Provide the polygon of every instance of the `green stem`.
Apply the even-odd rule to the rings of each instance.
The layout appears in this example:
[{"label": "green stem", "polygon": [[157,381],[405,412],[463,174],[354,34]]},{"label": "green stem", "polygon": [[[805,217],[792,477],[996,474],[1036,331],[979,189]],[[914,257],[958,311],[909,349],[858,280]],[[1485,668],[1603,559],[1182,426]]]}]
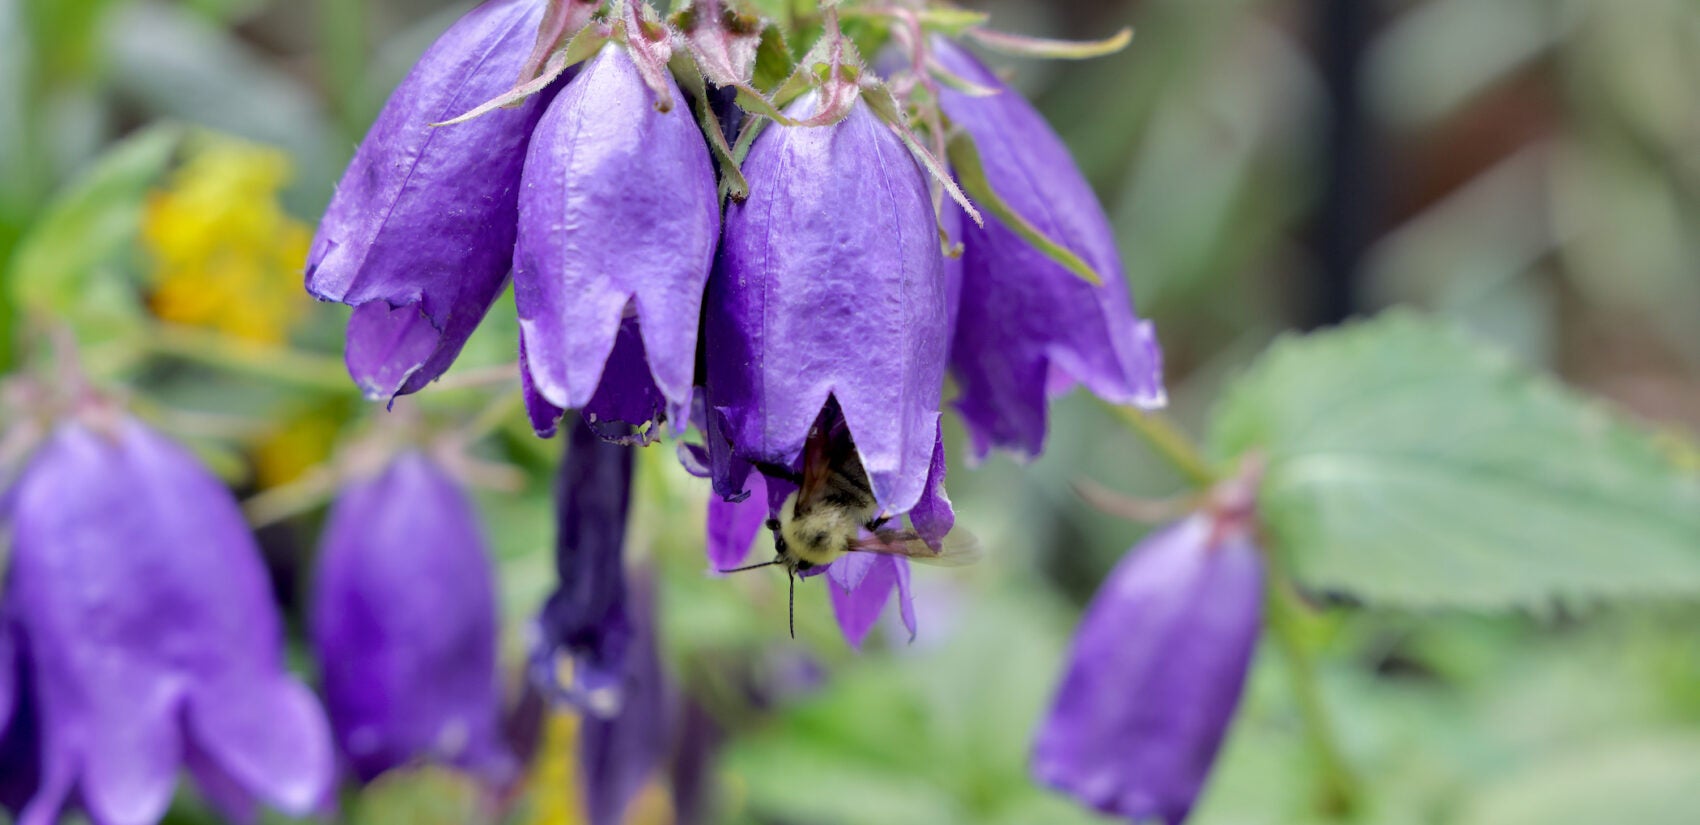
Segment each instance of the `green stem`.
[{"label": "green stem", "polygon": [[357,390],[339,359],[305,353],[285,347],[257,343],[198,328],[168,324],[155,324],[138,343],[154,354],[181,359],[233,372],[246,374],[320,392],[343,394]]},{"label": "green stem", "polygon": [[1313,651],[1305,636],[1304,607],[1287,581],[1273,578],[1268,595],[1267,627],[1285,662],[1292,690],[1297,701],[1306,736],[1321,774],[1317,800],[1317,809],[1331,820],[1347,819],[1356,812],[1361,794],[1357,780],[1344,757],[1318,683]]},{"label": "green stem", "polygon": [[1216,474],[1199,449],[1183,431],[1168,419],[1158,414],[1145,412],[1128,406],[1111,404],[1110,409],[1129,429],[1140,435],[1151,448],[1196,487],[1207,488],[1216,481]]}]

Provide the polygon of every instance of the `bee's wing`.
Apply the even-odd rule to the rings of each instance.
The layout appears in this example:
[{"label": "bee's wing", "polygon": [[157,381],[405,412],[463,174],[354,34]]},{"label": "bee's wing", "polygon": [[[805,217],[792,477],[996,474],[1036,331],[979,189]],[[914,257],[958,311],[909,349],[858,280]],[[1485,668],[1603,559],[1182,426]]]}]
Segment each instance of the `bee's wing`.
[{"label": "bee's wing", "polygon": [[802,465],[801,482],[798,493],[798,514],[809,508],[823,496],[830,474],[831,460],[829,454],[829,445],[825,428],[817,426],[812,429],[806,441]]},{"label": "bee's wing", "polygon": [[918,562],[942,566],[960,566],[977,562],[982,554],[980,543],[971,533],[958,528],[947,535],[939,549],[934,549],[912,530],[882,530],[873,535],[852,542],[851,550],[902,556]]}]

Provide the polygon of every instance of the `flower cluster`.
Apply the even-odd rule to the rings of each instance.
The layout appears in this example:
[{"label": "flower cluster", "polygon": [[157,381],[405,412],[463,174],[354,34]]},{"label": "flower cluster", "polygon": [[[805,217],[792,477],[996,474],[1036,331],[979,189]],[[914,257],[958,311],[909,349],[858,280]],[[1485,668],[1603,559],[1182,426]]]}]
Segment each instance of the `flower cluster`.
[{"label": "flower cluster", "polygon": [[[802,479],[826,470],[804,455],[812,433],[842,432],[866,477],[876,525],[908,513],[915,532],[949,528],[948,502],[928,479],[943,475],[940,414],[947,372],[962,390],[956,403],[980,457],[995,446],[1034,456],[1042,449],[1048,395],[1078,383],[1115,402],[1160,406],[1164,400],[1159,352],[1149,324],[1134,316],[1105,215],[1060,141],[1031,107],[960,46],[942,37],[902,37],[892,46],[903,82],[888,85],[863,63],[828,7],[824,34],[784,83],[767,95],[751,86],[762,25],[717,2],[697,2],[664,23],[644,4],[492,0],[461,19],[429,50],[392,97],[343,178],[310,252],[307,285],[315,296],[352,305],[346,352],[350,372],[378,399],[418,390],[442,374],[511,275],[521,330],[519,368],[535,429],[547,437],[570,409],[603,439],[644,442],[694,423],[706,442],[684,453],[725,502],[766,499],[766,519],[756,510],[737,516],[739,539],[710,549],[717,568],[743,558],[752,524],[783,522],[786,497]],[[847,635],[858,641],[894,586],[907,597],[906,561],[849,559],[830,578]],[[975,169],[959,186],[938,156],[949,138],[971,143]],[[989,214],[961,194],[978,180]]]}]

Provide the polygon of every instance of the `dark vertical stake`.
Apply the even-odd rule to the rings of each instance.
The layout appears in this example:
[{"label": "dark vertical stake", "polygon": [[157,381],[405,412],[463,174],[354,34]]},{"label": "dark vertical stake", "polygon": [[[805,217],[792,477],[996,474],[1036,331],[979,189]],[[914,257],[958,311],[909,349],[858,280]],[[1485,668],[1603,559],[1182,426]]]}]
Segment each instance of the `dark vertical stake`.
[{"label": "dark vertical stake", "polygon": [[1375,131],[1367,112],[1363,92],[1365,50],[1377,17],[1378,3],[1373,0],[1316,0],[1317,50],[1328,108],[1319,151],[1320,195],[1313,226],[1318,282],[1314,301],[1305,320],[1313,327],[1342,322],[1358,308],[1357,282],[1363,262],[1379,222],[1379,186]]}]

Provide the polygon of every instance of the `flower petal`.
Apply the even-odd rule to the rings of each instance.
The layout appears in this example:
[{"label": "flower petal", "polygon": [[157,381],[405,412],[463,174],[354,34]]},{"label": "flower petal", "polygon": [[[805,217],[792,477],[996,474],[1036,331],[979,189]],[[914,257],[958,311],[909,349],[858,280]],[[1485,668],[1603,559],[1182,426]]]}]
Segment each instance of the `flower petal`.
[{"label": "flower petal", "polygon": [[495,0],[471,10],[436,41],[392,94],[343,177],[321,223],[309,255],[306,288],[318,298],[357,306],[382,304],[352,318],[347,359],[356,382],[377,398],[416,391],[445,371],[503,287],[510,265],[515,235],[520,174],[529,134],[557,85],[511,109],[498,110],[464,123],[437,128],[432,126],[510,88],[532,45],[544,4],[527,0]]},{"label": "flower petal", "polygon": [[1176,825],[1190,812],[1236,709],[1258,634],[1262,592],[1262,559],[1245,529],[1224,529],[1206,515],[1196,515],[1150,535],[1115,568],[1089,606],[1077,632],[1067,670],[1034,747],[1032,770],[1037,780],[1064,790],[1099,810],[1135,820],[1157,818]]},{"label": "flower petal", "polygon": [[[680,433],[689,414],[701,302],[719,232],[718,194],[705,140],[684,106],[665,112],[655,110],[656,94],[645,83],[625,46],[611,42],[582,69],[575,81],[547,108],[527,155],[520,198],[518,243],[515,253],[515,296],[533,379],[540,394],[559,408],[587,408],[607,374],[631,387],[652,376]],[[641,359],[610,360],[627,304],[632,304],[642,337]],[[608,412],[631,416],[625,405],[614,405]],[[639,426],[651,417],[620,419]],[[669,76],[665,79],[675,96],[680,94]]]},{"label": "flower petal", "polygon": [[671,743],[671,702],[660,660],[655,630],[653,599],[646,584],[638,584],[630,596],[633,632],[622,678],[623,703],[618,713],[606,718],[585,716],[580,732],[578,757],[584,785],[587,825],[620,825],[633,799],[659,770]]},{"label": "flower petal", "polygon": [[340,495],[324,533],[310,614],[312,636],[323,674],[326,703],[343,753],[362,781],[410,761],[433,760],[495,774],[512,767],[499,746],[500,679],[497,668],[498,619],[493,576],[477,518],[464,492],[435,464],[418,452],[401,454],[380,476],[351,485]]},{"label": "flower petal", "polygon": [[992,446],[1008,447],[1032,457],[1042,450],[1046,425],[1046,386],[1052,364],[1109,401],[1155,407],[1165,404],[1160,352],[1151,326],[1134,315],[1111,228],[1092,190],[1062,142],[1032,106],[967,51],[938,36],[932,41],[937,59],[949,71],[977,85],[1000,89],[999,95],[975,96],[946,87],[940,101],[949,119],[972,135],[989,179],[1001,197],[1034,226],[1086,260],[1105,280],[1100,287],[1087,283],[1027,243],[991,215],[982,228],[964,222],[963,287],[950,360],[962,393],[957,403],[982,458]]},{"label": "flower petal", "polygon": [[750,485],[750,495],[738,502],[729,502],[716,495],[711,495],[708,504],[706,535],[707,553],[711,570],[719,571],[741,566],[748,556],[755,539],[769,515],[769,510],[765,480],[760,474],[752,474]]},{"label": "flower petal", "polygon": [[908,560],[896,556],[871,553],[849,553],[829,566],[828,582],[835,615],[845,638],[851,646],[859,649],[889,600],[893,589],[898,589],[901,616],[913,639],[917,627],[910,584]]},{"label": "flower petal", "polygon": [[[735,458],[791,466],[829,398],[837,399],[880,504],[889,512],[906,512],[921,497],[934,440],[946,345],[946,298],[941,254],[926,178],[898,136],[860,101],[840,123],[816,128],[770,125],[755,142],[742,168],[752,188],[747,201],[728,204],[721,263],[710,283],[704,320],[710,412],[718,411]],[[803,119],[817,105],[812,93],[792,104],[786,114]]]},{"label": "flower petal", "polygon": [[299,816],[313,811],[333,788],[334,760],[329,729],[317,700],[303,685],[291,678],[273,676],[248,679],[236,678],[204,688],[192,697],[187,719],[196,745],[240,787],[287,813]]},{"label": "flower petal", "polygon": [[930,545],[937,548],[955,524],[955,514],[944,485],[947,467],[944,449],[941,423],[936,439],[923,496],[908,514],[911,523],[918,535]]}]

